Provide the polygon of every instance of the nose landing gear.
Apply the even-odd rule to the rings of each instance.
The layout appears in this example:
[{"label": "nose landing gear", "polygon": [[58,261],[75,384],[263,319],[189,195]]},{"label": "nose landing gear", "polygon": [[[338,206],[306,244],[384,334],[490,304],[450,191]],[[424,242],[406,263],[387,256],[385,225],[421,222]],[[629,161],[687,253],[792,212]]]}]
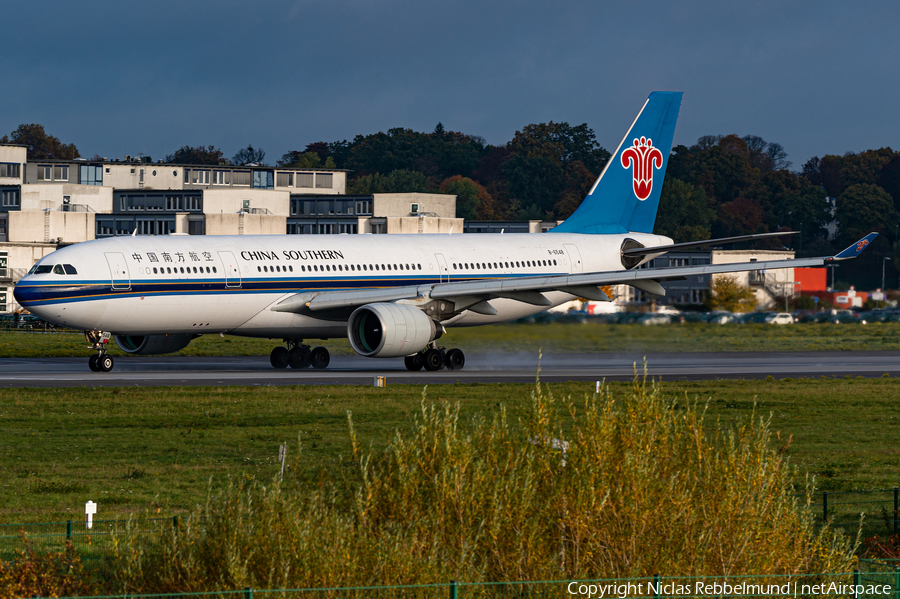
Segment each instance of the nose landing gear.
[{"label": "nose landing gear", "polygon": [[285,343],[288,347],[279,346],[273,349],[270,355],[270,362],[274,368],[279,369],[290,367],[294,369],[304,369],[311,366],[317,369],[324,369],[330,364],[330,355],[327,349],[323,347],[312,348],[308,345],[303,344],[302,339],[284,339]]},{"label": "nose landing gear", "polygon": [[420,352],[404,358],[404,364],[408,371],[419,371],[423,368],[428,371],[436,371],[446,368],[451,371],[462,370],[465,364],[465,357],[463,351],[457,348],[446,350],[446,348],[433,346]]},{"label": "nose landing gear", "polygon": [[95,355],[90,356],[89,361],[89,367],[92,372],[109,372],[113,369],[114,363],[114,359],[105,351],[111,335],[107,332],[95,331],[85,331],[85,338],[89,344],[88,348],[99,352]]}]

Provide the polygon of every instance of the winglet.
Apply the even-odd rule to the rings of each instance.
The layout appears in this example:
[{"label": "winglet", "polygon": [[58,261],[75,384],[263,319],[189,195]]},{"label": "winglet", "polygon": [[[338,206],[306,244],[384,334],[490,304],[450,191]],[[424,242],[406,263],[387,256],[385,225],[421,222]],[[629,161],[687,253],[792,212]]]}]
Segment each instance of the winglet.
[{"label": "winglet", "polygon": [[855,258],[878,236],[878,233],[874,232],[869,234],[865,237],[851,245],[847,248],[831,258],[833,260],[841,260]]}]

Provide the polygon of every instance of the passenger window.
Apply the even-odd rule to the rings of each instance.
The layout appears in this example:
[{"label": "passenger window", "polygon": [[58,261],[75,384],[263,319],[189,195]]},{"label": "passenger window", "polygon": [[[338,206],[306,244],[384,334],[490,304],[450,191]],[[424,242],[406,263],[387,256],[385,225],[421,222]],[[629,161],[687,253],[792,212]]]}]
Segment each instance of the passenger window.
[{"label": "passenger window", "polygon": [[217,269],[214,265],[212,268],[212,272],[215,273],[217,272]]},{"label": "passenger window", "polygon": [[77,272],[73,265],[67,264],[65,264],[64,267],[65,273],[68,275],[77,275]]},{"label": "passenger window", "polygon": [[206,272],[209,273],[210,273],[210,267],[207,266],[206,268]]},{"label": "passenger window", "polygon": [[293,272],[293,268],[292,265],[289,265],[288,267],[290,272]]},{"label": "passenger window", "polygon": [[422,268],[421,264],[418,264],[418,270],[421,270]]},{"label": "passenger window", "polygon": [[157,268],[155,267],[153,267],[153,274],[158,274],[157,272]]}]

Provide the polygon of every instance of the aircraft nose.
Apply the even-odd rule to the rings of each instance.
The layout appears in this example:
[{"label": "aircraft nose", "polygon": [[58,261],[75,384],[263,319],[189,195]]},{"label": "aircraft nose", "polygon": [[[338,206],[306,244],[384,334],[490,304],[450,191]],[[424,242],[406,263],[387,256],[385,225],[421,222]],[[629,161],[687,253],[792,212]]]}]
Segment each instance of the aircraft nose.
[{"label": "aircraft nose", "polygon": [[17,303],[22,306],[27,308],[34,301],[42,299],[42,294],[39,287],[33,286],[28,284],[27,277],[23,277],[16,285],[13,290],[13,295]]}]

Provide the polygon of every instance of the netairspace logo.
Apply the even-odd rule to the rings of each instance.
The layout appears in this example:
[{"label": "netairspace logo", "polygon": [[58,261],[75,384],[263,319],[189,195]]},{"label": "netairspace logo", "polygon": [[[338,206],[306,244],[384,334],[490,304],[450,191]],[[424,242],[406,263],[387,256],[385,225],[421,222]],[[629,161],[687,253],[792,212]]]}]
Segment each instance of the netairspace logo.
[{"label": "netairspace logo", "polygon": [[855,585],[835,582],[829,583],[807,584],[796,582],[789,582],[781,585],[768,584],[715,582],[701,582],[685,583],[661,581],[657,582],[624,583],[584,583],[573,581],[567,585],[567,593],[589,599],[634,599],[661,596],[671,597],[684,596],[751,596],[794,597],[812,595],[868,596],[889,595],[893,592],[891,585],[885,584]]}]

